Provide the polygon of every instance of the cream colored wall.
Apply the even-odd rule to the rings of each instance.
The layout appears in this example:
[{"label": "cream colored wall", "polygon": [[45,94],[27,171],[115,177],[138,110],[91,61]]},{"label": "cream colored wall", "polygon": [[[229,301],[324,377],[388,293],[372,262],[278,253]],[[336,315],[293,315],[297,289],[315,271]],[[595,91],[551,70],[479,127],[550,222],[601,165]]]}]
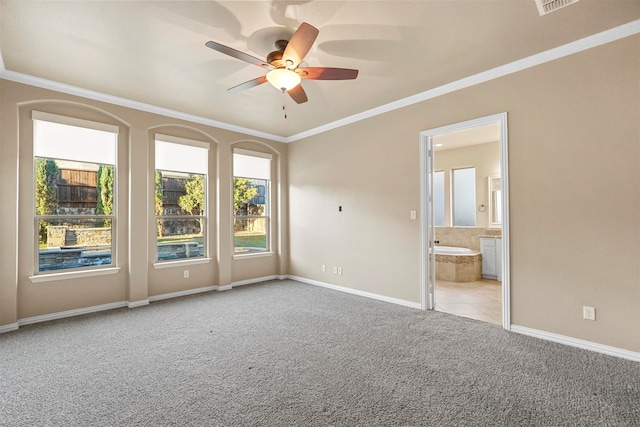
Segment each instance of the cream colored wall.
[{"label": "cream colored wall", "polygon": [[[420,301],[420,222],[409,219],[409,211],[419,209],[419,131],[506,111],[508,115],[509,139],[512,324],[640,352],[640,243],[640,111],[638,87],[640,36],[634,36],[540,66],[286,145],[260,141],[280,152],[281,217],[276,221],[282,228],[278,257],[233,261],[230,206],[231,188],[231,144],[248,139],[245,135],[0,80],[2,123],[0,149],[0,200],[3,212],[0,227],[0,326],[13,324],[20,318],[127,299],[134,302],[154,293],[185,289],[179,270],[156,276],[150,269],[150,213],[152,209],[150,171],[135,165],[149,165],[151,130],[160,126],[180,126],[218,141],[212,175],[216,178],[217,203],[210,221],[218,227],[211,235],[213,263],[191,267],[190,287],[224,285],[250,277],[287,273],[413,302]],[[125,209],[125,237],[118,240],[123,270],[110,280],[77,279],[32,285],[26,278],[33,268],[31,217],[32,159],[20,157],[30,128],[18,116],[30,101],[43,110],[43,101],[51,112],[64,112],[60,100],[81,103],[82,115],[108,117],[126,129],[131,173],[120,174],[130,190],[127,200],[120,200],[120,209]],[[597,322],[580,319],[583,304],[597,307]],[[332,265],[343,267],[343,276],[330,273]],[[320,272],[322,263],[328,266],[327,273]]]},{"label": "cream colored wall", "polygon": [[[0,228],[0,327],[13,324],[24,318],[122,301],[139,302],[156,295],[210,286],[225,286],[239,281],[282,274],[287,265],[286,243],[279,238],[286,216],[278,214],[286,202],[279,189],[286,186],[287,145],[259,139],[238,133],[51,91],[0,79],[2,121],[0,151],[0,201],[2,209]],[[119,273],[111,275],[33,283],[28,278],[34,273],[33,186],[32,128],[31,113],[33,109],[114,124],[120,127],[118,147],[118,221],[117,246]],[[208,263],[159,269],[152,268],[155,257],[153,198],[154,173],[153,168],[155,132],[209,142],[209,248],[212,261]],[[231,153],[233,145],[268,152],[274,155],[273,230],[273,255],[233,258]],[[184,280],[182,271],[190,269],[190,277]]]},{"label": "cream colored wall", "polygon": [[[636,35],[476,86],[365,120],[290,144],[290,270],[292,275],[415,302],[420,301],[420,221],[409,219],[409,211],[419,208],[419,131],[504,112],[508,112],[511,249],[511,311],[513,324],[634,351],[640,351],[640,136],[639,119],[640,36]],[[582,319],[582,305],[597,307],[596,322]],[[343,276],[320,271],[321,264],[343,266]]]},{"label": "cream colored wall", "polygon": [[445,226],[450,227],[452,222],[451,219],[451,198],[449,197],[451,190],[451,173],[453,169],[475,166],[476,178],[476,206],[484,204],[486,209],[484,212],[480,210],[476,209],[476,227],[481,228],[488,228],[488,207],[489,203],[488,194],[488,176],[500,176],[500,142],[494,142],[455,149],[439,151],[435,151],[434,160],[434,170],[439,171],[444,171],[445,179]]}]

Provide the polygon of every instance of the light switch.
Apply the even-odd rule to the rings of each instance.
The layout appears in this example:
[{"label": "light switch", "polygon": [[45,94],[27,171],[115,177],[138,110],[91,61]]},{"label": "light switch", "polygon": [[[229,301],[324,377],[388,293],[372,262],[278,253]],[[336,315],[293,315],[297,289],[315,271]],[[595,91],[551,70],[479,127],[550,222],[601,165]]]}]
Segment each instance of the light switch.
[{"label": "light switch", "polygon": [[410,213],[410,218],[411,220],[415,220],[417,217],[416,212],[415,210],[411,210]]}]

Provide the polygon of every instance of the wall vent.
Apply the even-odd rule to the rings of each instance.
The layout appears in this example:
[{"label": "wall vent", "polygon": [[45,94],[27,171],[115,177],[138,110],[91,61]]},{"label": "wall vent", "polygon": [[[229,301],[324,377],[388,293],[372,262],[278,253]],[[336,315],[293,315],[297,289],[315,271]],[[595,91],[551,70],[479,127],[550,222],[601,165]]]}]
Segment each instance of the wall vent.
[{"label": "wall vent", "polygon": [[580,0],[535,0],[540,16],[550,13],[564,7],[578,2]]}]

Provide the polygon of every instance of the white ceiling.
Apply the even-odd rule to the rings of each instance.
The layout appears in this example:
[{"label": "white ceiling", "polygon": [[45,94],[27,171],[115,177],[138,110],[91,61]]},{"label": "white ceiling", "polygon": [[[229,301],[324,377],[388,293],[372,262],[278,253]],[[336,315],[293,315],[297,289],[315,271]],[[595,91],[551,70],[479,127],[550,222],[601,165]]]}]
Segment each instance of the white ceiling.
[{"label": "white ceiling", "polygon": [[[33,78],[69,85],[83,91],[92,91],[250,130],[283,139],[444,85],[636,20],[640,17],[640,0],[584,0],[545,16],[539,16],[534,0],[360,1],[149,1],[30,1],[0,0],[0,65],[0,76],[18,81]],[[305,20],[321,31],[303,65],[354,68],[361,70],[358,79],[348,81],[303,81],[309,102],[298,105],[287,97],[288,119],[283,118],[283,95],[267,83],[238,93],[226,92],[227,88],[262,75],[265,70],[204,47],[206,41],[212,40],[262,58],[271,50],[275,40],[291,34]]]}]

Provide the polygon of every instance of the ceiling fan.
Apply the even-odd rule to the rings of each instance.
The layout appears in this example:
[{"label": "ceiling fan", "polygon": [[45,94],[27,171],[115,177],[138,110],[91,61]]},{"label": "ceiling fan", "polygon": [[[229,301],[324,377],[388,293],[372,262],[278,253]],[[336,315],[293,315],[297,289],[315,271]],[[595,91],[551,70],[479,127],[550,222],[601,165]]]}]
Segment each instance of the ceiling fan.
[{"label": "ceiling fan", "polygon": [[303,22],[293,35],[289,41],[279,40],[275,42],[276,51],[269,53],[264,61],[259,58],[232,48],[209,40],[205,45],[214,50],[268,70],[265,76],[259,77],[229,88],[228,91],[235,92],[257,86],[267,82],[271,83],[275,88],[288,93],[295,102],[299,104],[309,101],[306,94],[300,83],[302,79],[315,80],[341,80],[356,79],[359,70],[353,69],[322,67],[300,67],[300,64],[311,48],[319,33],[318,29],[307,23]]}]

